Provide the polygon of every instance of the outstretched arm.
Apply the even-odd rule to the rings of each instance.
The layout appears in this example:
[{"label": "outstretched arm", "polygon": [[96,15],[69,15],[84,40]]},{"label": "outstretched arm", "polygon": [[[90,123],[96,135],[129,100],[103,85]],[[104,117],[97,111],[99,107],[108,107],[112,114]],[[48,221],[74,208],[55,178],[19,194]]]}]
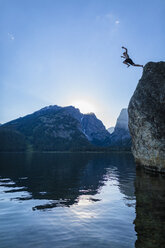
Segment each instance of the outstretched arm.
[{"label": "outstretched arm", "polygon": [[126,48],[122,46],[122,49],[125,49],[126,53],[128,52],[127,48]]}]

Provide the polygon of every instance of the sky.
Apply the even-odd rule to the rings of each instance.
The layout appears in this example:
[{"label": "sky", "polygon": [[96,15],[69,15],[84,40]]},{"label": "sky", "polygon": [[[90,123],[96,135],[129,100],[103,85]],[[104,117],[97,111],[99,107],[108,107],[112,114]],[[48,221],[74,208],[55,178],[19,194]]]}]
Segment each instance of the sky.
[{"label": "sky", "polygon": [[115,125],[118,116],[122,108],[127,108],[131,97],[142,74],[142,68],[138,67],[128,67],[123,64],[121,59],[122,51],[121,47],[124,46],[128,48],[128,53],[134,62],[140,64],[145,64],[150,61],[158,62],[164,60],[165,56],[165,0],[130,0],[0,0],[0,120],[0,124],[34,112],[45,106],[52,105],[67,106],[72,105],[79,108],[83,113],[88,112],[94,112],[107,128]]}]

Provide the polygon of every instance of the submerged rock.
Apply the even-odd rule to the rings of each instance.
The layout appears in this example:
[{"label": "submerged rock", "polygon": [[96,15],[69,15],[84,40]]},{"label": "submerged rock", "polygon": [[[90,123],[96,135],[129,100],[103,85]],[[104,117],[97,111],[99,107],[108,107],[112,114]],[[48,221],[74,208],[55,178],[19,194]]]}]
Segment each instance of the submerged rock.
[{"label": "submerged rock", "polygon": [[142,165],[148,169],[160,172],[165,172],[165,62],[160,62],[156,63],[152,62],[148,62],[144,68],[143,74],[131,99],[129,105],[128,109],[129,119],[129,127],[132,138],[132,151],[135,158],[136,163]]}]

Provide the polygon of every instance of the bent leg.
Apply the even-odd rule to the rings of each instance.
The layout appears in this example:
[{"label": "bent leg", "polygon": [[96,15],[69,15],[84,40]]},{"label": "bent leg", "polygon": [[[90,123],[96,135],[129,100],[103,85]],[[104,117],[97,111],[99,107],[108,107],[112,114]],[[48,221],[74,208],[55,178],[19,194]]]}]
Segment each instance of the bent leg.
[{"label": "bent leg", "polygon": [[143,65],[135,64],[133,64],[133,66],[142,67],[143,69]]},{"label": "bent leg", "polygon": [[122,62],[127,65],[129,68],[130,65],[125,61]]}]

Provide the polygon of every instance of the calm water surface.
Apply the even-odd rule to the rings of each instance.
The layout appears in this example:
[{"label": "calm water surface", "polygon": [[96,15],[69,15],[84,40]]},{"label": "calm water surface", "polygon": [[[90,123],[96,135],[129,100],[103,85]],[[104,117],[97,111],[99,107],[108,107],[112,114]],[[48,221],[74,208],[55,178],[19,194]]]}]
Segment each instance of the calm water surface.
[{"label": "calm water surface", "polygon": [[127,153],[95,154],[63,154],[43,153],[29,154],[0,154],[0,248],[7,248],[11,247],[18,248],[47,248],[51,247],[62,248],[79,248],[83,247],[100,248],[131,248],[135,247],[142,248],[158,248],[164,247],[165,241],[164,235],[165,233],[165,197],[164,193],[165,179],[145,174],[141,171],[138,171],[136,176],[135,166],[132,155]]}]

